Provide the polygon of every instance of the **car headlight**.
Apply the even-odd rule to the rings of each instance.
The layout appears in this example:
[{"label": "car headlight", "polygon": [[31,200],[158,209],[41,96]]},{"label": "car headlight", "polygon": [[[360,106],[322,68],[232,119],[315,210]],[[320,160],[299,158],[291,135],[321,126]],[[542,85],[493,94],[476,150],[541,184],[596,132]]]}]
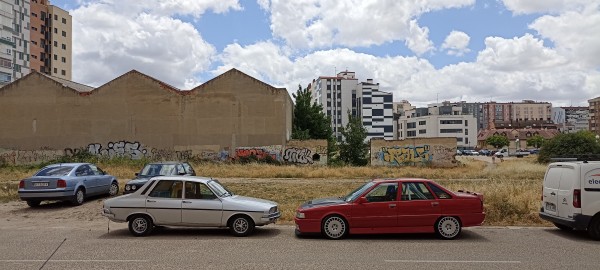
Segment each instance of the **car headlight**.
[{"label": "car headlight", "polygon": [[132,190],[136,190],[137,188],[137,186],[136,185],[132,185],[131,188]]},{"label": "car headlight", "polygon": [[131,187],[130,185],[126,185],[125,188],[126,191],[128,191],[132,188]]},{"label": "car headlight", "polygon": [[301,212],[296,212],[296,217],[299,219],[304,219],[305,217],[305,213]]},{"label": "car headlight", "polygon": [[276,213],[278,209],[278,207],[276,206],[272,207],[271,207],[269,211],[269,214]]},{"label": "car headlight", "polygon": [[111,214],[111,212],[109,208],[103,208],[103,213],[106,214]]}]

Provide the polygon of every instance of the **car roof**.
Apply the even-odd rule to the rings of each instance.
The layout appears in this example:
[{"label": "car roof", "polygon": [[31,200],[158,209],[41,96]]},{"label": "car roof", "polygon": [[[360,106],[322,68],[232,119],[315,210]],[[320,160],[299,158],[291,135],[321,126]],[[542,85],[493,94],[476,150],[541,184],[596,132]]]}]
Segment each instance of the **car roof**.
[{"label": "car roof", "polygon": [[152,178],[152,180],[175,180],[186,181],[199,182],[205,184],[215,179],[209,177],[189,176],[157,176]]},{"label": "car roof", "polygon": [[399,182],[397,181],[405,182],[414,181],[429,182],[433,182],[432,180],[421,178],[388,178],[384,179],[374,179],[371,181],[380,183],[383,182]]},{"label": "car roof", "polygon": [[84,165],[88,165],[91,163],[59,163],[55,164],[52,164],[45,167],[52,167],[69,166],[77,166]]},{"label": "car roof", "polygon": [[155,162],[149,163],[146,165],[153,164],[160,164],[164,165],[179,164],[184,163],[186,162],[170,161],[166,161],[164,162]]}]

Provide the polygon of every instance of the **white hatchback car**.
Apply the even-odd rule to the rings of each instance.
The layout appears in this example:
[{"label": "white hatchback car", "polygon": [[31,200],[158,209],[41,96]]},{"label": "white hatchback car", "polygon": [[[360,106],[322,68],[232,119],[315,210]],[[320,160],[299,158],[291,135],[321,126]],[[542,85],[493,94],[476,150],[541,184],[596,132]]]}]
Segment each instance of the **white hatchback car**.
[{"label": "white hatchback car", "polygon": [[153,178],[134,193],[129,194],[106,200],[103,206],[102,215],[116,222],[129,222],[129,230],[135,236],[144,236],[149,234],[155,226],[214,227],[229,228],[234,236],[245,236],[251,234],[255,227],[274,223],[281,216],[277,203],[271,201],[236,195],[223,186],[216,179],[188,176],[163,176]]}]

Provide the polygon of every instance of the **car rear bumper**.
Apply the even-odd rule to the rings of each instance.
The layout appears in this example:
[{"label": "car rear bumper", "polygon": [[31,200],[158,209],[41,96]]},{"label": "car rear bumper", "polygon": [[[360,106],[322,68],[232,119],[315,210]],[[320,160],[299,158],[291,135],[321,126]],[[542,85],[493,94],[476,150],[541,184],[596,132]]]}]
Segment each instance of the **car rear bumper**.
[{"label": "car rear bumper", "polygon": [[539,214],[540,218],[548,221],[566,226],[573,228],[577,230],[587,230],[587,229],[592,218],[592,216],[582,215],[575,215],[573,219],[559,217],[554,215],[549,214],[544,212],[542,207]]},{"label": "car rear bumper", "polygon": [[462,225],[464,227],[478,226],[482,225],[485,219],[486,214],[484,213],[473,213],[469,214],[464,214],[460,216]]},{"label": "car rear bumper", "polygon": [[23,200],[66,200],[71,199],[74,195],[74,190],[57,190],[59,191],[53,190],[19,190],[18,193],[20,199]]}]

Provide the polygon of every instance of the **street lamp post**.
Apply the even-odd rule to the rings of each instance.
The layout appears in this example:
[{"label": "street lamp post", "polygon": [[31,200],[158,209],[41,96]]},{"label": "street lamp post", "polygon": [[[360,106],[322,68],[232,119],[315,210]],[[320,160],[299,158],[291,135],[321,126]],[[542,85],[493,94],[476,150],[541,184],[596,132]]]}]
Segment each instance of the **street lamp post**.
[{"label": "street lamp post", "polygon": [[516,138],[515,141],[515,155],[517,153],[519,145],[519,138]]}]

